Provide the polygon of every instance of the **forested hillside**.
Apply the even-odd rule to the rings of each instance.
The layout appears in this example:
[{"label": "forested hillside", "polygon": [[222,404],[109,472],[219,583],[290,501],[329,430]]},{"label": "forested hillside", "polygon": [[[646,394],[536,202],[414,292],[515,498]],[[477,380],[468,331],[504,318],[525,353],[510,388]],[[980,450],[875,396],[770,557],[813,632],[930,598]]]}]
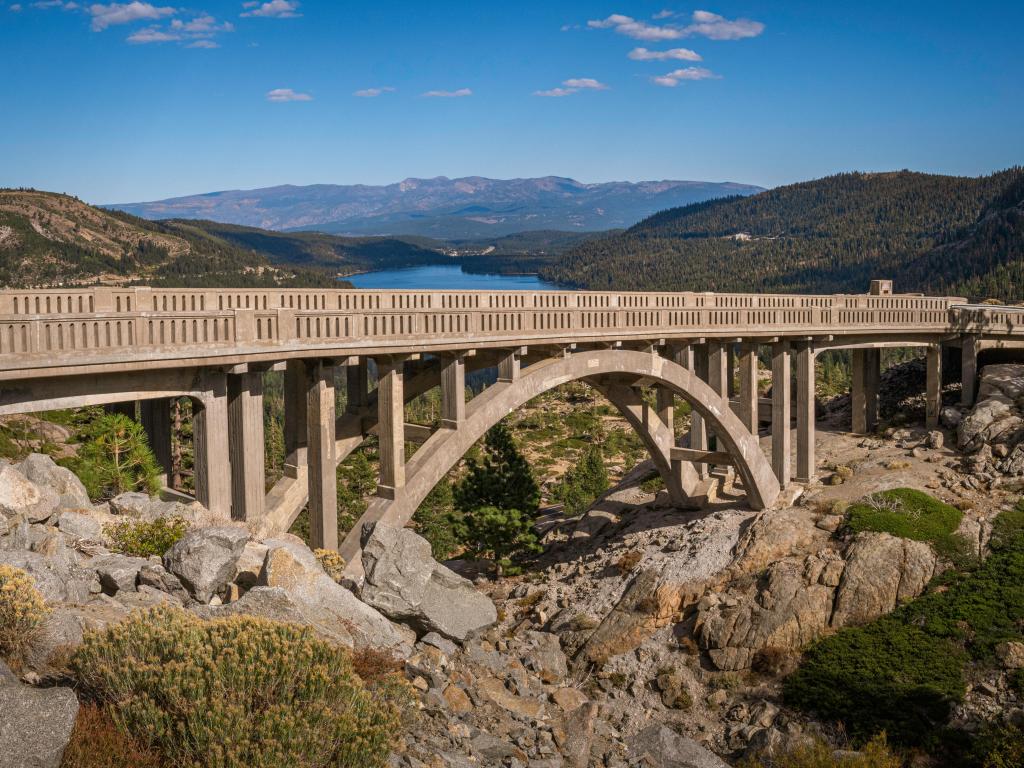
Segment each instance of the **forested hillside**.
[{"label": "forested hillside", "polygon": [[151,222],[122,213],[98,209],[69,196],[31,190],[0,190],[0,285],[7,287],[67,286],[100,283],[115,284],[140,283],[172,287],[182,286],[293,287],[330,286],[337,284],[331,272],[292,266],[193,228],[178,227],[171,223]]},{"label": "forested hillside", "polygon": [[959,292],[975,298],[995,297],[1017,301],[1024,299],[1024,225],[1024,169],[1017,167],[985,177],[967,178],[900,172],[874,174],[848,173],[779,188],[746,198],[731,197],[664,211],[619,234],[579,244],[542,273],[545,278],[588,288],[811,292],[863,291],[872,277],[893,277],[900,291]]}]

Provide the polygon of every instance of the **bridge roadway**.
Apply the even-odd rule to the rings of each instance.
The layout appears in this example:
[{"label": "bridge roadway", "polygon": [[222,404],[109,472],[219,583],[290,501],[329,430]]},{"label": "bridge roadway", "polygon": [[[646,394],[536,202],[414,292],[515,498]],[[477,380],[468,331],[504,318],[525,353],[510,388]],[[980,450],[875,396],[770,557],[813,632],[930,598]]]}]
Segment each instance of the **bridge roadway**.
[{"label": "bridge roadway", "polygon": [[[985,348],[1024,347],[1024,312],[1012,307],[967,304],[962,298],[893,294],[891,281],[875,280],[866,295],[805,295],[692,293],[300,290],[108,288],[0,291],[0,416],[96,404],[138,410],[156,456],[167,472],[171,471],[171,400],[189,396],[194,404],[195,497],[213,511],[246,522],[265,535],[285,530],[308,504],[313,545],[338,549],[335,467],[372,433],[380,440],[380,486],[363,519],[405,523],[432,487],[489,427],[536,395],[568,381],[584,380],[602,391],[640,435],[675,502],[694,505],[708,492],[710,466],[731,465],[753,508],[770,507],[782,486],[814,478],[814,356],[826,349],[853,349],[852,431],[869,433],[876,424],[880,348],[914,346],[927,348],[927,423],[939,420],[943,349],[960,347],[964,403],[973,401],[978,353]],[[286,464],[284,477],[265,493],[263,373],[284,371]],[[404,423],[404,403],[440,385],[443,411],[436,429]],[[498,382],[467,402],[464,389],[467,371],[496,368]],[[690,433],[677,445],[672,421],[677,397],[693,407]],[[773,382],[769,406],[758,394],[758,353],[769,349]],[[359,553],[359,524],[339,546],[349,562]],[[770,410],[771,456],[761,451],[757,430]],[[343,379],[347,395],[345,412],[336,414],[335,384]],[[648,385],[656,391],[653,407],[640,393]],[[406,442],[423,443],[406,461]],[[791,466],[794,417],[796,460]],[[371,359],[378,383],[371,389]]]}]

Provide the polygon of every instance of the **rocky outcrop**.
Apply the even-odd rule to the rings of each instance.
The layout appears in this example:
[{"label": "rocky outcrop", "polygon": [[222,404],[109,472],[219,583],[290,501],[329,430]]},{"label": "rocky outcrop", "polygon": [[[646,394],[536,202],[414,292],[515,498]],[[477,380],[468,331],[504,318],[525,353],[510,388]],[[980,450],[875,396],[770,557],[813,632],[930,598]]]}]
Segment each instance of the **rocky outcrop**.
[{"label": "rocky outcrop", "polygon": [[163,563],[166,570],[178,577],[194,599],[201,603],[208,603],[217,592],[228,585],[235,575],[237,563],[250,536],[244,528],[229,526],[220,526],[189,530],[164,556]]},{"label": "rocky outcrop", "polygon": [[827,551],[803,559],[786,559],[771,565],[750,594],[740,598],[729,595],[712,594],[702,600],[699,607],[698,638],[717,668],[724,670],[738,670],[750,667],[757,652],[765,648],[796,649],[808,643],[825,633],[829,625],[835,585],[842,567],[842,559]]},{"label": "rocky outcrop", "polygon": [[886,533],[865,532],[858,535],[847,550],[845,568],[836,594],[831,623],[836,628],[851,624],[865,623],[893,610],[896,606],[919,595],[934,575],[937,559],[935,554],[927,543],[898,538]]},{"label": "rocky outcrop", "polygon": [[179,518],[189,523],[192,528],[215,525],[224,523],[197,502],[187,504],[177,501],[165,501],[153,498],[144,493],[134,492],[125,492],[110,500],[109,505],[113,514],[125,516],[148,522],[160,519]]},{"label": "rocky outcrop", "polygon": [[475,589],[471,582],[432,559],[430,543],[410,530],[377,523],[364,541],[362,559],[365,578],[360,591],[361,599],[394,620],[406,624],[421,634],[435,632],[454,640],[463,641],[471,634],[492,625],[497,619],[496,609],[491,600]]},{"label": "rocky outcrop", "polygon": [[630,757],[643,761],[643,765],[653,768],[728,768],[728,764],[693,740],[679,734],[662,724],[654,724],[637,733],[629,742]]},{"label": "rocky outcrop", "polygon": [[971,455],[967,469],[984,480],[996,473],[1013,476],[1024,476],[1024,365],[1014,364],[986,365],[981,371],[976,403],[971,411],[961,416],[957,422],[957,447]]},{"label": "rocky outcrop", "polygon": [[79,705],[74,692],[69,688],[58,687],[38,689],[23,685],[4,672],[5,668],[0,673],[0,768],[59,768],[73,728]]},{"label": "rocky outcrop", "polygon": [[17,465],[17,469],[30,481],[39,486],[50,488],[58,494],[58,506],[63,509],[91,509],[92,503],[82,482],[72,471],[55,463],[52,458],[43,454],[31,454]]},{"label": "rocky outcrop", "polygon": [[0,465],[0,514],[9,519],[18,517],[33,523],[45,521],[57,510],[60,504],[60,496],[51,488],[35,484],[12,465],[4,463]]}]

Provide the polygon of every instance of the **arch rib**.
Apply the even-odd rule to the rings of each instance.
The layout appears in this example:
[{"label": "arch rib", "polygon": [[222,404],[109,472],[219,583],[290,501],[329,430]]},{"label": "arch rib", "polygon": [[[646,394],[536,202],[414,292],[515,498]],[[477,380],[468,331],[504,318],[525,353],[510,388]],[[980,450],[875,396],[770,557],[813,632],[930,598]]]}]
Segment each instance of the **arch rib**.
[{"label": "arch rib", "polygon": [[540,394],[571,381],[601,376],[645,377],[658,382],[689,402],[692,408],[704,418],[734,459],[751,507],[759,510],[771,505],[780,491],[779,485],[755,437],[746,430],[725,399],[715,393],[709,386],[683,367],[657,355],[629,350],[599,350],[545,361],[526,368],[515,382],[499,382],[469,402],[464,424],[459,429],[438,431],[427,440],[406,464],[407,480],[394,499],[375,497],[364,514],[345,538],[339,550],[351,569],[357,570],[362,528],[365,523],[383,521],[396,526],[405,525],[430,491],[488,429],[510,413]]}]

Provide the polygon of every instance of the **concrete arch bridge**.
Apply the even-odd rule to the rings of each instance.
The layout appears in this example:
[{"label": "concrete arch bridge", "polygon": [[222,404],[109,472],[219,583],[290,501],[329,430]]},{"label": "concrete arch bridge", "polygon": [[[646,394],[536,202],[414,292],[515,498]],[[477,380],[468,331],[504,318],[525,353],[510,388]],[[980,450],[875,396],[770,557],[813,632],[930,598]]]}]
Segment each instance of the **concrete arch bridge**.
[{"label": "concrete arch bridge", "polygon": [[[532,398],[569,381],[587,381],[603,393],[639,434],[677,504],[695,503],[706,491],[710,466],[732,466],[752,508],[771,507],[783,486],[815,476],[814,357],[825,349],[853,349],[853,432],[870,432],[876,422],[880,349],[887,347],[924,347],[927,360],[927,421],[938,423],[944,353],[960,349],[964,403],[972,402],[980,351],[1024,347],[1024,311],[1010,307],[967,304],[963,298],[894,294],[890,281],[875,281],[866,295],[825,295],[526,291],[200,290],[129,288],[0,291],[0,416],[95,404],[138,410],[158,459],[168,473],[171,468],[170,400],[189,396],[194,404],[195,497],[213,511],[248,523],[267,535],[287,529],[301,509],[309,507],[312,545],[339,549],[349,562],[358,554],[360,525],[339,542],[336,515],[336,466],[372,433],[380,440],[379,487],[363,519],[405,523],[434,485],[491,426]],[[263,373],[284,371],[286,465],[284,478],[265,492]],[[436,429],[405,423],[405,403],[436,386],[441,390],[441,420]],[[690,402],[693,414],[685,444],[677,444],[672,417],[677,398]],[[466,373],[495,368],[497,383],[466,402]],[[758,397],[758,355],[769,351],[773,381],[771,400]],[[770,423],[771,456],[760,450],[760,424]],[[336,385],[346,389],[345,411],[336,413]],[[657,393],[652,405],[640,393],[649,385]],[[405,442],[423,443],[407,461]],[[371,390],[370,360],[378,375]]]}]

